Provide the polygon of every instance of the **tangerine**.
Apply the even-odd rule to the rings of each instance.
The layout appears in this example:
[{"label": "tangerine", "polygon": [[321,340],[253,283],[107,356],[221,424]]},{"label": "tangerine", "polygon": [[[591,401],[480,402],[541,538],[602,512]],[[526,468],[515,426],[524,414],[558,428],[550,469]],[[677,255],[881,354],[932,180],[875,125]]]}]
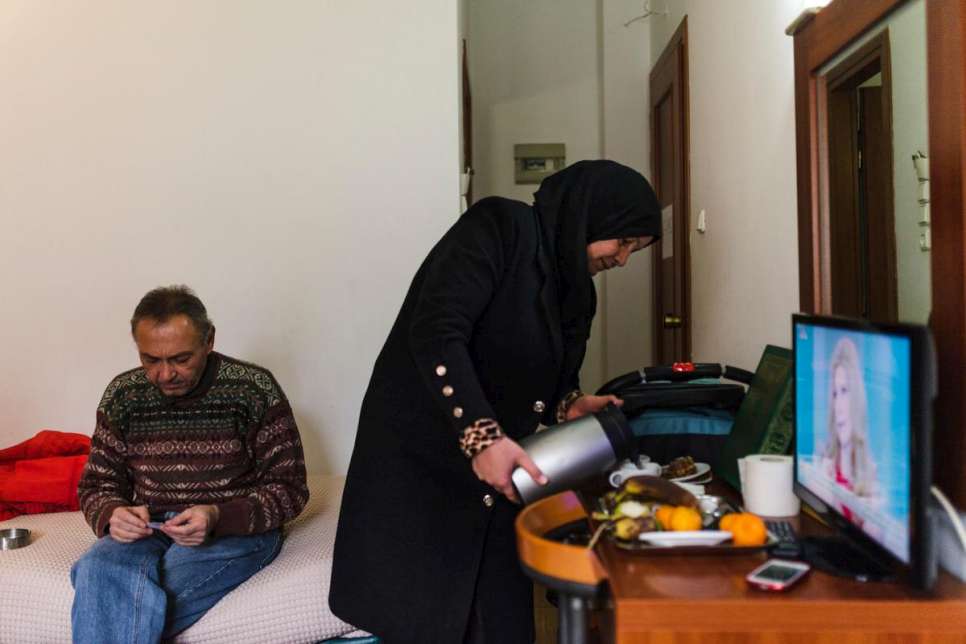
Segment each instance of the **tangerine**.
[{"label": "tangerine", "polygon": [[676,531],[689,531],[700,530],[702,526],[702,521],[700,513],[696,509],[685,506],[678,506],[673,509],[670,519],[671,530]]},{"label": "tangerine", "polygon": [[663,530],[671,530],[671,519],[675,506],[669,505],[662,505],[657,508],[654,515]]},{"label": "tangerine", "polygon": [[733,544],[736,546],[756,546],[764,544],[767,538],[767,530],[763,520],[756,515],[749,513],[742,513],[738,518],[733,521],[729,530],[733,536]]},{"label": "tangerine", "polygon": [[730,527],[734,522],[740,515],[739,513],[728,513],[721,517],[719,521],[719,530],[730,531]]}]

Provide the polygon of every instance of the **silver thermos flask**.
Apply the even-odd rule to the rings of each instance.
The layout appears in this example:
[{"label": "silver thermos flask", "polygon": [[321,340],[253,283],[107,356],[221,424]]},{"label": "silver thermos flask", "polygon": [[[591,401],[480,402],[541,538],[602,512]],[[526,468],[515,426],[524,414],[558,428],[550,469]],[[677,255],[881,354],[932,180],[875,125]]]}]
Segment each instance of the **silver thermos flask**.
[{"label": "silver thermos flask", "polygon": [[579,487],[612,467],[622,460],[636,456],[637,450],[636,441],[625,416],[617,406],[609,404],[604,410],[570,421],[561,423],[521,439],[519,443],[549,480],[546,485],[537,484],[524,469],[517,467],[512,474],[513,484],[523,503],[527,504],[559,492]]}]

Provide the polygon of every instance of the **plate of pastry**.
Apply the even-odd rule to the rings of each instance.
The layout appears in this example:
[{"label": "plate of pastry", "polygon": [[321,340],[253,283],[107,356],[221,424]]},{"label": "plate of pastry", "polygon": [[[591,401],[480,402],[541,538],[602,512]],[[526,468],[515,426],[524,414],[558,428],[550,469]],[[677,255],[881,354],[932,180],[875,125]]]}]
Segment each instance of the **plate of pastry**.
[{"label": "plate of pastry", "polygon": [[711,469],[709,464],[700,462],[695,462],[691,456],[683,456],[674,459],[662,468],[661,476],[666,479],[677,482],[687,481],[700,478],[708,473]]}]

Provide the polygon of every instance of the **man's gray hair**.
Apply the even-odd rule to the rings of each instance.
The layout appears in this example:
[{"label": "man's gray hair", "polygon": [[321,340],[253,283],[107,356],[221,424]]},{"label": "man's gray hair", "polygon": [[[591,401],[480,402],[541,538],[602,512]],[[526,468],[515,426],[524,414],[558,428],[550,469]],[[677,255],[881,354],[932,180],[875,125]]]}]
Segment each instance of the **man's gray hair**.
[{"label": "man's gray hair", "polygon": [[139,322],[144,319],[148,319],[163,323],[178,315],[185,315],[193,323],[203,342],[207,342],[214,328],[204,305],[191,288],[185,285],[173,285],[165,287],[158,287],[148,292],[138,303],[131,320],[131,330],[133,335]]}]

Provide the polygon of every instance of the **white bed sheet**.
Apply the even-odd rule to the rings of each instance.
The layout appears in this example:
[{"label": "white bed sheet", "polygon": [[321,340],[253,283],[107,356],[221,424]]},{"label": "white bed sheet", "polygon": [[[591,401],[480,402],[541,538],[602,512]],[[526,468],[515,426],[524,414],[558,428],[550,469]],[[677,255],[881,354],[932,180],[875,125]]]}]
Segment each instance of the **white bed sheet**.
[{"label": "white bed sheet", "polygon": [[[311,476],[309,480],[311,498],[303,513],[286,527],[286,539],[276,560],[225,597],[200,620],[175,640],[184,644],[311,643],[334,637],[354,637],[367,635],[340,620],[331,613],[327,601],[336,526],[344,480],[344,476]],[[0,523],[0,528],[23,527],[31,530],[31,545],[20,549],[0,552],[0,643],[33,644],[52,644],[70,641],[70,609],[74,594],[69,579],[70,566],[96,539],[79,512],[22,516]]]}]

